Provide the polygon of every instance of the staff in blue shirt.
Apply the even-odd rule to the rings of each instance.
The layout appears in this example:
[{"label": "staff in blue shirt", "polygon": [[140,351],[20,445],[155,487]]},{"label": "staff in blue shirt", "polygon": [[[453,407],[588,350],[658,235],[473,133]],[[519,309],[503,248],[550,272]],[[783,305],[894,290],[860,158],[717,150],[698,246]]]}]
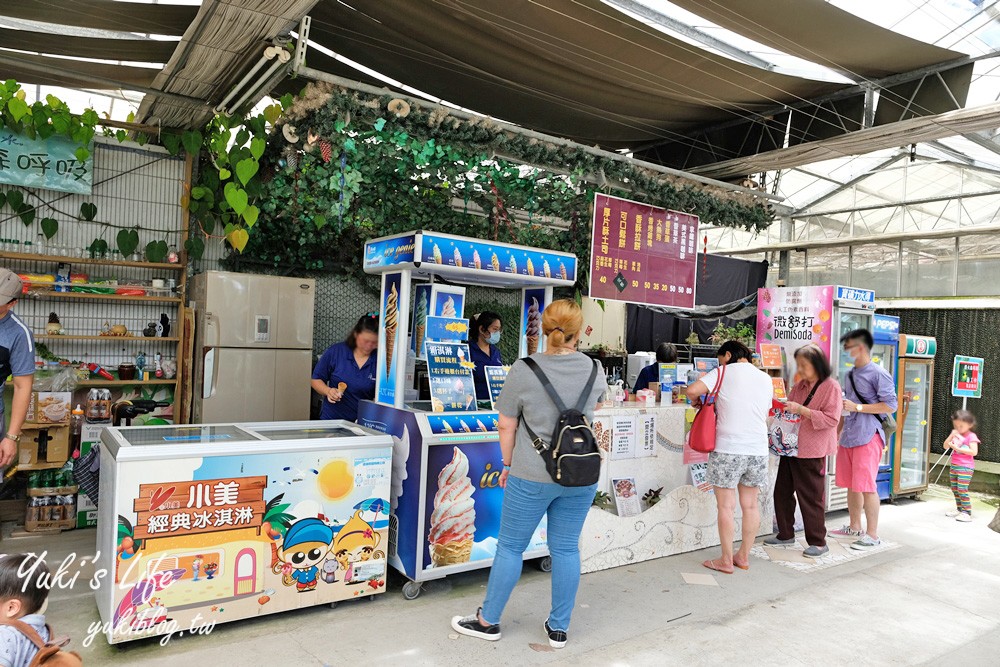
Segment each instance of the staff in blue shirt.
[{"label": "staff in blue shirt", "polygon": [[5,268],[0,268],[0,397],[4,390],[7,377],[12,376],[14,388],[10,421],[5,427],[3,400],[0,401],[0,468],[4,468],[12,463],[16,455],[21,435],[22,426],[26,418],[33,386],[34,360],[34,345],[31,330],[12,312],[22,293],[23,284],[18,275]]},{"label": "staff in blue shirt", "polygon": [[656,350],[656,356],[657,362],[647,366],[640,371],[632,393],[636,393],[641,389],[648,389],[650,383],[659,383],[659,364],[664,363],[676,363],[677,359],[677,351],[675,345],[668,343],[661,343]]},{"label": "staff in blue shirt", "polygon": [[500,316],[495,312],[485,311],[474,315],[470,322],[470,361],[476,364],[473,373],[477,400],[489,401],[490,397],[485,371],[486,366],[503,366],[499,349],[497,345],[500,340],[502,329],[502,322]]},{"label": "staff in blue shirt", "polygon": [[[374,399],[376,379],[376,351],[378,344],[378,320],[374,317],[367,315],[360,318],[345,341],[333,345],[325,351],[313,371],[311,385],[314,391],[325,397],[320,414],[320,419],[343,419],[356,422],[359,402],[364,399]],[[343,391],[337,387],[341,382],[347,385]]]}]

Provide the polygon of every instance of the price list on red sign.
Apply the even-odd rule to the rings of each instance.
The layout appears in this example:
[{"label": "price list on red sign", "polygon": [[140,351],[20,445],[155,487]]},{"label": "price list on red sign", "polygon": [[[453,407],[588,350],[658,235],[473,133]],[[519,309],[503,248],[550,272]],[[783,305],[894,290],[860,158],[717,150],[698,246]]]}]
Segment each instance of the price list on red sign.
[{"label": "price list on red sign", "polygon": [[697,256],[698,217],[598,193],[595,198],[593,228],[590,288],[589,295],[593,298],[667,307],[692,308],[695,304],[695,292]]}]

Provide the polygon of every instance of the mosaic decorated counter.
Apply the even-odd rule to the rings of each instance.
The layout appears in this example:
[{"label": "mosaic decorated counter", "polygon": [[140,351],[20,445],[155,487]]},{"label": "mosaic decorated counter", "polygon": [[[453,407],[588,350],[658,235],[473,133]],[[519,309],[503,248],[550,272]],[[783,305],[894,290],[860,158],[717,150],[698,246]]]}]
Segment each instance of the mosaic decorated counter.
[{"label": "mosaic decorated counter", "polygon": [[[594,427],[601,447],[606,453],[598,490],[608,496],[596,499],[584,526],[580,541],[583,573],[592,572],[718,545],[716,502],[710,488],[704,482],[705,465],[696,453],[684,450],[685,436],[695,411],[686,405],[666,405],[649,407],[627,404],[620,408],[604,408],[596,411]],[[773,510],[771,489],[760,495],[761,535],[771,533]],[[772,456],[771,478],[776,477],[777,463]],[[658,497],[645,500],[648,491],[658,491]],[[737,508],[737,534],[741,525],[741,513]],[[604,507],[597,506],[603,500]]]}]

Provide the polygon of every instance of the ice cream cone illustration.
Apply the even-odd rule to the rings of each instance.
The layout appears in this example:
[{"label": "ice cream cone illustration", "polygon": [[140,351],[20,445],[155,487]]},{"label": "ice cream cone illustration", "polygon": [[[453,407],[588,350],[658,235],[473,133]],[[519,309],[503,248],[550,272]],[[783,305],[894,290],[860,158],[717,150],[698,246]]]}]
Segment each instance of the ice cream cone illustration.
[{"label": "ice cream cone illustration", "polygon": [[428,538],[430,553],[434,566],[440,567],[464,563],[470,560],[474,540],[476,515],[473,498],[474,487],[469,477],[469,461],[465,455],[455,446],[452,460],[444,466],[438,476],[438,490],[434,498],[434,508],[430,521],[430,529]]},{"label": "ice cream cone illustration", "polygon": [[454,262],[455,266],[459,267],[463,267],[462,256],[458,248],[455,248],[454,253]]},{"label": "ice cream cone illustration", "polygon": [[534,275],[534,266],[532,261],[529,257],[526,262],[526,267],[527,273],[530,277]]},{"label": "ice cream cone illustration", "polygon": [[384,329],[385,327],[386,363],[385,371],[387,378],[391,377],[391,372],[398,321],[397,314],[398,292],[395,283],[391,283],[390,290],[386,302],[385,308]]},{"label": "ice cream cone illustration", "polygon": [[518,273],[518,268],[517,263],[514,257],[512,256],[511,255],[509,263],[509,267],[512,273]]},{"label": "ice cream cone illustration", "polygon": [[550,278],[551,276],[551,271],[550,266],[547,260],[543,260],[543,274],[546,278]]},{"label": "ice cream cone illustration", "polygon": [[532,303],[529,307],[528,311],[526,331],[527,343],[527,355],[534,355],[538,350],[539,335],[541,328],[541,315],[537,299],[533,297]]},{"label": "ice cream cone illustration", "polygon": [[449,295],[442,306],[441,313],[441,317],[451,318],[455,318],[457,315],[453,298]]},{"label": "ice cream cone illustration", "polygon": [[568,279],[568,276],[567,271],[563,263],[561,262],[560,261],[559,268],[559,274],[561,279],[566,280]]},{"label": "ice cream cone illustration", "polygon": [[442,421],[442,424],[444,432],[449,433],[454,433],[454,432],[449,422],[445,421]]},{"label": "ice cream cone illustration", "polygon": [[443,262],[442,254],[438,245],[434,243],[433,248],[433,259],[436,264],[442,264]]},{"label": "ice cream cone illustration", "polygon": [[[432,412],[437,413],[444,412],[444,404],[440,399],[436,397],[431,397]],[[452,432],[449,426],[445,423],[445,428],[450,432]]]},{"label": "ice cream cone illustration", "polygon": [[465,421],[460,419],[461,420],[459,420],[462,431],[469,433],[473,431]]},{"label": "ice cream cone illustration", "polygon": [[488,432],[488,430],[481,420],[477,419],[476,420],[477,430],[483,432]]},{"label": "ice cream cone illustration", "polygon": [[415,347],[417,356],[423,356],[423,346],[426,329],[426,324],[428,305],[427,301],[426,290],[421,290],[417,302],[414,325]]},{"label": "ice cream cone illustration", "polygon": [[500,271],[500,264],[499,259],[495,253],[493,253],[491,259],[491,266],[494,271]]},{"label": "ice cream cone illustration", "polygon": [[481,259],[478,250],[474,250],[472,261],[472,266],[477,269],[481,269]]}]

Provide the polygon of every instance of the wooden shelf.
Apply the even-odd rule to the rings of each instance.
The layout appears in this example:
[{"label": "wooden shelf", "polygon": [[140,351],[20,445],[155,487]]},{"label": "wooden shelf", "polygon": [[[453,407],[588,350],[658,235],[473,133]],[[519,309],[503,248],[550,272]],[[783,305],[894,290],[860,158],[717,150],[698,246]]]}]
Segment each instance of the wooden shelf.
[{"label": "wooden shelf", "polygon": [[95,294],[71,292],[39,291],[31,291],[26,296],[30,298],[34,298],[54,300],[61,300],[66,299],[123,301],[180,304],[183,300],[179,297],[168,297],[144,295],[140,296],[109,294]]},{"label": "wooden shelf", "polygon": [[48,262],[56,264],[60,263],[83,264],[163,270],[181,271],[185,268],[183,264],[158,263],[126,261],[118,261],[96,258],[83,258],[23,253],[0,252],[0,259],[37,261]]},{"label": "wooden shelf", "polygon": [[59,469],[65,466],[66,462],[65,460],[61,462],[49,462],[30,464],[16,465],[16,458],[15,460],[14,466],[15,464],[18,471],[24,471],[28,472],[46,470]]},{"label": "wooden shelf", "polygon": [[80,381],[76,384],[80,386],[93,387],[112,387],[119,386],[148,385],[173,385],[177,383],[177,378],[172,379],[153,379],[145,381],[141,380],[110,380],[99,379]]},{"label": "wooden shelf", "polygon": [[137,342],[180,342],[180,337],[156,337],[134,336],[98,336],[58,335],[38,334],[33,336],[35,340],[55,340],[78,341]]}]

